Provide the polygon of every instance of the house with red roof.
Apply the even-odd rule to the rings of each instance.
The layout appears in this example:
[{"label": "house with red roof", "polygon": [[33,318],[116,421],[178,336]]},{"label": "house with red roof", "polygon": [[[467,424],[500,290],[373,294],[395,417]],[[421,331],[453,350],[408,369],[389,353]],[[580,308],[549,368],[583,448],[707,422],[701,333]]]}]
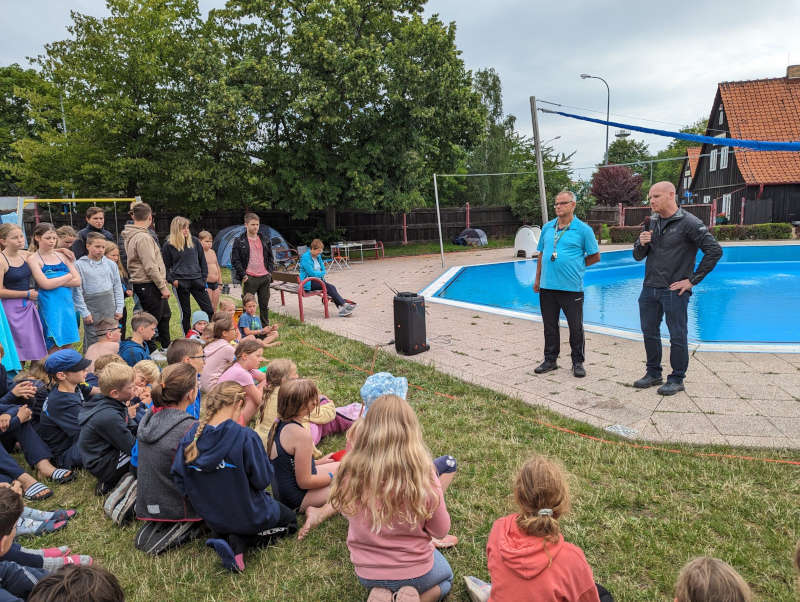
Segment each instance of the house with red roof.
[{"label": "house with red roof", "polygon": [[685,156],[680,174],[679,182],[676,187],[677,193],[677,198],[682,202],[688,202],[691,198],[691,184],[697,169],[698,164],[702,147],[700,145],[687,148],[686,156]]},{"label": "house with red roof", "polygon": [[[800,221],[800,152],[756,151],[704,143],[699,152],[689,148],[678,188],[681,202],[689,198],[696,203],[715,203],[719,214],[724,214],[732,224]],[[788,67],[786,77],[720,83],[712,107],[706,132],[706,136],[773,141],[800,141],[800,64]],[[692,168],[694,156],[698,160]]]}]

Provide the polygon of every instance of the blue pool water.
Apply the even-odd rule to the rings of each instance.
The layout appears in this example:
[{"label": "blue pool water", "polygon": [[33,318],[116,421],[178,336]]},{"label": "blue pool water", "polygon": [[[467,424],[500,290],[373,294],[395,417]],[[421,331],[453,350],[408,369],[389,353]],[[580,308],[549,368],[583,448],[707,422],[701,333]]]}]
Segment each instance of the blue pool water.
[{"label": "blue pool water", "polygon": [[[689,340],[698,343],[800,343],[800,245],[778,246],[740,246],[724,247],[723,257],[709,276],[694,288],[689,307]],[[631,250],[603,253],[601,262],[587,269],[585,279],[584,323],[635,333],[639,332],[638,298],[644,275],[644,263],[633,260]],[[462,267],[444,286],[434,293],[434,297],[535,314],[539,314],[539,299],[532,289],[536,271],[536,260]],[[668,336],[666,325],[662,325],[663,336]]]}]

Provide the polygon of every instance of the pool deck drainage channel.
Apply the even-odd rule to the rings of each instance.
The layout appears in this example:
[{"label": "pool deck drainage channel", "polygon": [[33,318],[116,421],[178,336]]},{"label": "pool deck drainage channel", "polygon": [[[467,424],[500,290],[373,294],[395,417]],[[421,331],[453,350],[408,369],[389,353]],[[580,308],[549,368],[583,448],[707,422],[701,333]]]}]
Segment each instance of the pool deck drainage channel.
[{"label": "pool deck drainage channel", "polygon": [[[568,334],[563,328],[560,369],[542,376],[532,371],[543,359],[542,324],[529,316],[502,315],[455,304],[427,303],[427,330],[431,351],[407,359],[432,366],[445,373],[602,428],[616,426],[634,430],[639,439],[650,442],[668,442],[800,449],[800,354],[766,352],[692,351],[686,379],[686,391],[670,397],[659,396],[654,389],[638,390],[629,385],[646,372],[642,342],[590,331],[586,333],[586,379],[573,378],[570,368]],[[328,275],[328,279],[346,296],[359,302],[351,318],[339,318],[333,310],[330,319],[324,319],[320,302],[309,298],[304,305],[306,321],[325,330],[395,353],[393,345],[385,345],[394,338],[392,298],[394,294],[384,283],[400,291],[420,291],[433,283],[443,273],[439,254],[368,261]],[[492,249],[446,254],[447,267],[513,261],[512,249]],[[295,295],[286,295],[287,306],[281,307],[279,295],[272,295],[270,308],[297,318],[298,308]],[[601,252],[627,248],[619,245],[602,245]]]}]

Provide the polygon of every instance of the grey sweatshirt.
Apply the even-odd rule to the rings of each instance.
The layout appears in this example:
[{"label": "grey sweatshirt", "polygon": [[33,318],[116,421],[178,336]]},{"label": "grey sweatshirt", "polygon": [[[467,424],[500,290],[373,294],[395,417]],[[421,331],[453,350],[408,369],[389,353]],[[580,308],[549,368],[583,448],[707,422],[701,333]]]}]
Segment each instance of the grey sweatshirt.
[{"label": "grey sweatshirt", "polygon": [[83,318],[91,314],[86,305],[84,297],[106,292],[113,294],[115,309],[115,313],[122,313],[124,305],[124,297],[118,268],[115,263],[105,257],[98,261],[91,260],[88,255],[82,257],[75,262],[75,266],[81,276],[81,286],[72,288],[75,308]]}]

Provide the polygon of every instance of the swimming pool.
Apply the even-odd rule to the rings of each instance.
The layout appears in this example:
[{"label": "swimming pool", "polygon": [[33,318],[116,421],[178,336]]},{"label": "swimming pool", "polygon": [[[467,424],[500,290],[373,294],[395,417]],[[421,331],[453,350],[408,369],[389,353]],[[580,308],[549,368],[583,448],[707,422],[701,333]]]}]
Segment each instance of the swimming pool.
[{"label": "swimming pool", "polygon": [[[762,351],[800,352],[800,245],[724,246],[722,258],[710,275],[694,288],[689,307],[689,341],[698,350]],[[521,260],[499,263],[451,268],[421,292],[429,301],[540,321],[539,297],[531,290],[536,271],[536,260]],[[629,249],[603,253],[600,263],[587,268],[585,279],[584,322],[587,330],[640,340],[638,300],[644,274],[644,262],[635,262]],[[662,335],[668,339],[667,327],[662,323]]]}]

